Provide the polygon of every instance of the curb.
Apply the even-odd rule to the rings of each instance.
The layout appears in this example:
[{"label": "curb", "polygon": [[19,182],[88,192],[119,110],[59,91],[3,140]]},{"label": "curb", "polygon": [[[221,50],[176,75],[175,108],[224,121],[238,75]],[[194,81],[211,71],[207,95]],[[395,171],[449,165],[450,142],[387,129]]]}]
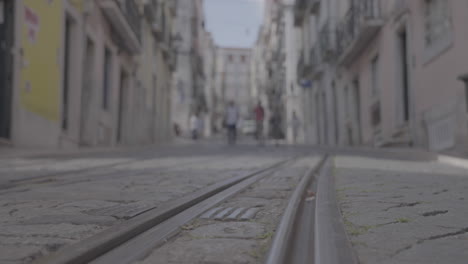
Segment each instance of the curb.
[{"label": "curb", "polygon": [[468,159],[461,158],[453,156],[445,155],[438,155],[437,158],[437,162],[444,164],[445,164],[458,167],[465,169],[468,169]]},{"label": "curb", "polygon": [[315,224],[315,264],[340,264],[344,263],[351,264],[358,264],[359,262],[346,233],[336,197],[335,184],[335,180],[333,172],[334,165],[334,161],[329,159],[321,169],[318,181],[316,201]]}]

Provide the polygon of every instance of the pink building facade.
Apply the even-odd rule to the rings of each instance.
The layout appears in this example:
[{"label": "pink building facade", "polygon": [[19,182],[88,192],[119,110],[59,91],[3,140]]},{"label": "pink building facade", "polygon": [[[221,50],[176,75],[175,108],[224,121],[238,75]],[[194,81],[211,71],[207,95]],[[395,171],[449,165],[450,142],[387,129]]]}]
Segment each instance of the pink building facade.
[{"label": "pink building facade", "polygon": [[[405,1],[401,0],[364,0],[344,1],[332,0],[330,1],[311,1],[310,14],[296,14],[296,16],[308,16],[312,23],[297,23],[300,28],[311,36],[303,35],[312,40],[309,49],[318,46],[316,58],[300,79],[309,79],[313,82],[312,92],[323,96],[318,97],[324,106],[316,108],[315,119],[310,120],[320,133],[331,135],[328,139],[316,140],[316,143],[344,145],[366,145],[379,147],[394,146],[412,146],[439,151],[454,150],[463,152],[468,146],[467,92],[463,79],[468,70],[467,52],[468,36],[464,30],[468,20],[468,1],[428,0]],[[330,38],[326,47],[319,45],[325,37]],[[326,25],[330,34],[323,34]],[[318,103],[311,100],[309,104]]]}]

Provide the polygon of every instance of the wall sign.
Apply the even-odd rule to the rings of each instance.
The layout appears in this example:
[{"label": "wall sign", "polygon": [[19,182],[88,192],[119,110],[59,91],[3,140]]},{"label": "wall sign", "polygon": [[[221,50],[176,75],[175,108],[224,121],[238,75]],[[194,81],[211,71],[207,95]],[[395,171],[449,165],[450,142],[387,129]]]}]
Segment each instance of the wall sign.
[{"label": "wall sign", "polygon": [[4,23],[5,17],[5,11],[4,4],[5,6],[4,0],[0,0],[0,25]]},{"label": "wall sign", "polygon": [[35,43],[37,38],[37,34],[39,30],[39,17],[37,13],[29,7],[25,7],[25,21],[28,28],[28,38],[31,43]]}]

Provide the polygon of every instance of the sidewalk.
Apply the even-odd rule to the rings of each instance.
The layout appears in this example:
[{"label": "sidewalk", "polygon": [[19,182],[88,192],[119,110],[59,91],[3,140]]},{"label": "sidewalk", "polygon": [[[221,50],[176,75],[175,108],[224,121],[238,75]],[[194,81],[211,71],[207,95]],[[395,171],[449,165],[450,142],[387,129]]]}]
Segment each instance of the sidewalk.
[{"label": "sidewalk", "polygon": [[413,162],[350,157],[341,156],[335,158],[335,169],[333,173],[336,181],[336,189],[345,228],[354,249],[361,263],[377,263],[381,264],[398,263],[408,264],[421,263],[467,263],[468,257],[468,208],[465,203],[468,198],[468,170],[439,162]]}]

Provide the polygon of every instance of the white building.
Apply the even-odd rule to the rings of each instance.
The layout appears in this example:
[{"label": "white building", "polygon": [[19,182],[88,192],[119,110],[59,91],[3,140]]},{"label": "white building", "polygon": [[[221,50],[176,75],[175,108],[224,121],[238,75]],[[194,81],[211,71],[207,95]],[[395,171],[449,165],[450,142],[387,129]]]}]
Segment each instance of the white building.
[{"label": "white building", "polygon": [[210,32],[205,32],[204,38],[203,57],[205,83],[204,88],[204,94],[206,102],[206,110],[204,114],[204,134],[206,138],[212,136],[214,128],[213,127],[213,123],[215,119],[215,75],[216,67],[215,69],[216,57],[216,48],[213,37]]},{"label": "white building", "polygon": [[223,111],[229,101],[234,101],[240,110],[241,118],[251,118],[253,110],[253,99],[251,95],[251,53],[252,53],[251,49],[241,48],[232,48],[218,47],[216,54],[217,59],[216,74],[216,85],[217,97],[220,98],[218,106],[218,117],[222,108]]}]

